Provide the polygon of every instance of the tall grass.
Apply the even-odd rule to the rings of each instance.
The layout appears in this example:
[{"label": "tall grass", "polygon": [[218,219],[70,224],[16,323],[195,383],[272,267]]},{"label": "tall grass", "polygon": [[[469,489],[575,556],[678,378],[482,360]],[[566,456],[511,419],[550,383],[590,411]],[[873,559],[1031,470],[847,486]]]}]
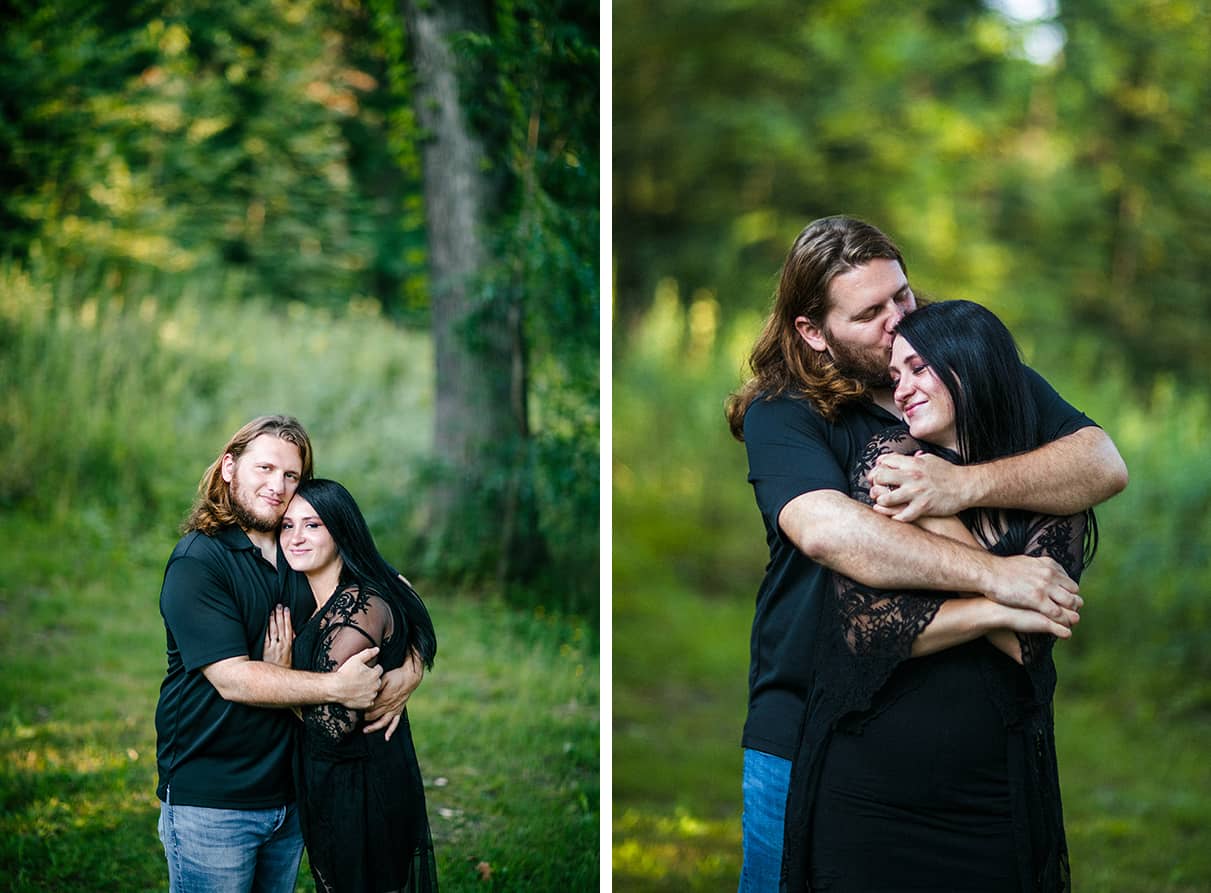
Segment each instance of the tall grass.
[{"label": "tall grass", "polygon": [[[615,363],[614,470],[614,888],[622,890],[730,889],[739,870],[740,736],[745,711],[748,642],[754,599],[768,553],[750,485],[743,445],[731,440],[722,413],[723,398],[740,382],[743,358],[761,322],[751,316],[723,326],[709,296],[696,296],[684,311],[672,284],[664,284],[648,316],[626,339]],[[1127,491],[1098,509],[1103,545],[1081,584],[1087,602],[1077,634],[1061,649],[1057,723],[1066,812],[1078,888],[1083,891],[1191,891],[1211,888],[1211,778],[1206,757],[1211,748],[1211,621],[1206,594],[1211,588],[1211,470],[1204,461],[1211,417],[1205,383],[1133,380],[1127,367],[1094,366],[1077,339],[1024,338],[1027,360],[1112,435],[1133,476]]]},{"label": "tall grass", "polygon": [[0,504],[55,516],[83,510],[128,516],[148,524],[173,522],[186,512],[202,471],[233,430],[255,415],[279,411],[298,416],[309,429],[316,451],[318,473],[345,481],[372,519],[393,522],[388,545],[406,545],[398,533],[412,519],[398,512],[418,504],[413,492],[430,447],[432,419],[432,353],[428,335],[387,325],[371,302],[352,302],[340,316],[295,303],[282,308],[240,293],[238,279],[169,283],[167,293],[96,288],[77,293],[41,274],[8,263],[0,268],[0,394]]},{"label": "tall grass", "polygon": [[[148,526],[173,524],[186,513],[200,475],[230,434],[255,415],[280,411],[297,416],[309,430],[316,450],[316,474],[339,479],[356,495],[387,553],[418,572],[446,563],[428,536],[427,494],[439,471],[433,449],[433,347],[427,331],[405,329],[384,318],[375,300],[355,297],[333,310],[246,293],[247,280],[235,274],[203,273],[187,276],[120,274],[109,269],[61,269],[53,259],[37,257],[27,265],[0,261],[0,505],[57,517],[83,513]],[[549,371],[536,378],[532,404],[537,424],[529,449],[541,531],[550,547],[550,571],[535,591],[507,593],[516,603],[545,604],[590,617],[597,617],[597,409],[580,390],[565,387]],[[468,518],[468,524],[498,524],[495,518]]]}]

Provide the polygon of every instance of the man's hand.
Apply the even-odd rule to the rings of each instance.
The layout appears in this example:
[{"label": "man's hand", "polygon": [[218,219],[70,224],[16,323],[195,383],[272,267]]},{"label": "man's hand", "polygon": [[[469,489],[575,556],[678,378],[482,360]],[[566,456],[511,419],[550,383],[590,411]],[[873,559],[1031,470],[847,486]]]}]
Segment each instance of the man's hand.
[{"label": "man's hand", "polygon": [[368,734],[385,728],[384,740],[389,740],[398,727],[403,711],[413,691],[419,686],[424,674],[424,665],[416,651],[412,650],[401,667],[387,673],[383,677],[381,690],[371,709],[365,715],[366,724],[363,731]]},{"label": "man's hand", "polygon": [[911,522],[923,516],[945,516],[954,515],[972,504],[966,486],[969,468],[956,465],[934,455],[918,451],[914,456],[908,456],[891,453],[880,456],[868,476],[871,486],[870,492],[876,511],[899,521]]},{"label": "man's hand", "polygon": [[381,667],[369,665],[377,658],[379,647],[371,647],[351,656],[335,673],[330,674],[332,687],[331,700],[356,710],[365,710],[372,705],[379,690],[381,677],[383,672]]},{"label": "man's hand", "polygon": [[[987,597],[1004,606],[1036,612],[1069,628],[1079,621],[1078,611],[1083,605],[1078,586],[1056,562],[1050,558],[1017,555],[996,558],[993,573],[983,591]],[[1028,632],[1042,630],[1018,630]]]}]

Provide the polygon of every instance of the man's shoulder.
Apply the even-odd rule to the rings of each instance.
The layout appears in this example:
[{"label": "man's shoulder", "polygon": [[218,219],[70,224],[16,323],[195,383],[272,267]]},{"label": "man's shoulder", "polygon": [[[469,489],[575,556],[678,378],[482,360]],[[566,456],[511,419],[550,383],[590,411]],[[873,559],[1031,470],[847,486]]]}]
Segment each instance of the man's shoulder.
[{"label": "man's shoulder", "polygon": [[212,535],[195,529],[184,534],[177,543],[169,558],[169,565],[181,559],[190,559],[205,562],[222,561],[234,551],[248,546],[247,537],[238,527],[229,527],[220,530]]},{"label": "man's shoulder", "polygon": [[827,423],[815,405],[806,395],[785,391],[772,394],[764,391],[758,393],[748,407],[745,414],[745,423],[746,433],[750,425],[756,426],[769,424],[792,423],[817,425]]},{"label": "man's shoulder", "polygon": [[883,411],[872,401],[865,398],[852,400],[842,405],[832,417],[826,418],[811,399],[804,394],[787,392],[772,395],[761,392],[751,403],[745,415],[745,432],[747,437],[750,425],[759,430],[782,426],[806,427],[823,432],[853,430],[861,434],[896,424],[899,420]]}]

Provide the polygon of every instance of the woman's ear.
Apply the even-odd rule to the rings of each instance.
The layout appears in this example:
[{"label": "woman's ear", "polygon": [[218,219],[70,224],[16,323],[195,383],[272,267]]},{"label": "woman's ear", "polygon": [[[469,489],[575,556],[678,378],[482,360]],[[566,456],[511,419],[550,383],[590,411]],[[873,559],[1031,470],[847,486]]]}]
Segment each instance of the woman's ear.
[{"label": "woman's ear", "polygon": [[803,340],[814,350],[822,353],[828,350],[827,340],[822,329],[805,316],[800,316],[795,319],[795,329]]}]

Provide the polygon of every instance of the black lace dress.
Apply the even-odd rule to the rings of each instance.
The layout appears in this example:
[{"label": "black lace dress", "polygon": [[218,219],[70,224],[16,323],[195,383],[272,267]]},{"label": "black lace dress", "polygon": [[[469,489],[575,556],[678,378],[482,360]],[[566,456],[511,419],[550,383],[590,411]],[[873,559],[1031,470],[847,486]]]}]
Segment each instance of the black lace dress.
[{"label": "black lace dress", "polygon": [[[822,604],[813,684],[793,769],[787,808],[783,869],[784,888],[794,891],[886,891],[931,890],[1025,893],[1071,890],[1054,740],[1052,701],[1056,680],[1051,636],[1019,635],[1025,666],[1019,665],[982,638],[931,655],[909,659],[914,639],[931,621],[947,596],[924,592],[890,593],[837,576],[834,590]],[[1056,517],[1001,512],[993,553],[1050,556],[1077,580],[1084,564],[1086,516]],[[922,447],[900,427],[875,437],[854,474],[852,495],[870,503],[864,476],[883,452],[910,454]]]},{"label": "black lace dress", "polygon": [[[382,732],[363,734],[361,713],[332,703],[303,708],[304,729],[298,740],[295,764],[296,791],[304,840],[317,889],[331,893],[368,893],[436,891],[436,871],[420,772],[406,714],[389,742]],[[407,630],[401,612],[387,600],[354,584],[344,584],[296,635],[293,651],[293,667],[322,673],[336,670],[345,659],[370,646],[380,645],[379,661],[385,671],[401,666],[407,655]]]}]

